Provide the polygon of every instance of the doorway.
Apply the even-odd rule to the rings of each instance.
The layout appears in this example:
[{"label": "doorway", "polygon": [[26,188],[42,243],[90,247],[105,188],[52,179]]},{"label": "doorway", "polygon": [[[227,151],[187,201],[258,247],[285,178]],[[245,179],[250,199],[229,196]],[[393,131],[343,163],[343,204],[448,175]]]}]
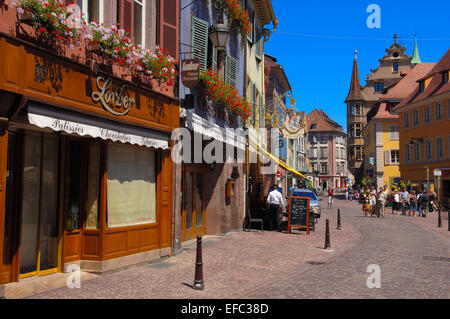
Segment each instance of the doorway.
[{"label": "doorway", "polygon": [[205,175],[202,169],[191,167],[186,167],[183,176],[183,198],[182,221],[182,241],[190,240],[195,238],[199,235],[205,235],[205,184]]},{"label": "doorway", "polygon": [[23,135],[22,193],[21,208],[20,257],[19,278],[23,278],[36,275],[44,275],[56,272],[58,265],[58,246],[60,241],[58,210],[59,142],[57,136],[50,134],[25,131]]}]

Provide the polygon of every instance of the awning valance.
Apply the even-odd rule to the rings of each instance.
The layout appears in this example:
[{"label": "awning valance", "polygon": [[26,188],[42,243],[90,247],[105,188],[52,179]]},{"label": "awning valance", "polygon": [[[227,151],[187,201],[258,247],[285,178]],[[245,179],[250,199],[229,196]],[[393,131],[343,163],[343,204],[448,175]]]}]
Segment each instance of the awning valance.
[{"label": "awning valance", "polygon": [[253,144],[260,150],[270,158],[276,162],[282,167],[287,170],[301,178],[305,179],[306,181],[307,177],[302,174],[289,166],[283,161],[275,156],[266,151],[265,149],[258,144],[252,140],[250,139],[249,141],[251,146]]},{"label": "awning valance", "polygon": [[55,131],[62,131],[71,134],[77,134],[83,136],[89,135],[94,138],[100,138],[104,140],[118,141],[124,143],[154,148],[169,149],[168,136],[149,130],[122,124],[69,111],[56,109],[31,103],[28,106],[28,119],[31,125],[35,125],[41,128],[50,128]]},{"label": "awning valance", "polygon": [[231,128],[227,129],[221,127],[216,124],[209,121],[203,118],[189,110],[187,110],[186,115],[186,127],[187,127],[195,132],[216,140],[233,146],[241,150],[245,150],[245,139],[244,134],[240,135],[236,134],[235,130]]}]

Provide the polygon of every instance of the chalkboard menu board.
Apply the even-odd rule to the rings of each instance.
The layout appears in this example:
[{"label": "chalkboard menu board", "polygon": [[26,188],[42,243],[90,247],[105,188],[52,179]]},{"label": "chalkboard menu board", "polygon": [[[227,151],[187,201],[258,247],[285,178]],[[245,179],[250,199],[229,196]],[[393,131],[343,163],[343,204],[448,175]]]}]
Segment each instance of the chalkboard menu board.
[{"label": "chalkboard menu board", "polygon": [[307,230],[307,234],[309,234],[309,227],[310,205],[310,197],[301,197],[291,196],[289,200],[289,208],[288,229],[288,233],[290,233],[291,228],[304,228]]}]

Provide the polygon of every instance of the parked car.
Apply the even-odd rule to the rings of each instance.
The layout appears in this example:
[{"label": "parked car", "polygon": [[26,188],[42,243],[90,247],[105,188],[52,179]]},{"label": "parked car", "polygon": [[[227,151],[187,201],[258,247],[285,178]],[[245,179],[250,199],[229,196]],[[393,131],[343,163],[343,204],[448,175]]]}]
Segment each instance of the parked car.
[{"label": "parked car", "polygon": [[309,197],[310,199],[310,211],[314,211],[314,214],[315,218],[320,218],[321,214],[320,205],[318,198],[315,193],[311,190],[305,189],[295,189],[292,194],[292,196],[305,197]]}]

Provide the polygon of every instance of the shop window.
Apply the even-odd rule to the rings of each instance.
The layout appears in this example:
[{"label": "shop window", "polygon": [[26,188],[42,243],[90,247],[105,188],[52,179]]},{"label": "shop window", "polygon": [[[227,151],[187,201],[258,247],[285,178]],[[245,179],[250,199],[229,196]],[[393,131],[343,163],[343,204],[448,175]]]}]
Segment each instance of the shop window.
[{"label": "shop window", "polygon": [[113,144],[108,144],[107,183],[107,225],[111,228],[154,223],[156,222],[156,185],[155,152],[150,150],[126,145]]},{"label": "shop window", "polygon": [[92,142],[89,146],[89,159],[88,174],[87,183],[88,181],[87,189],[87,193],[86,210],[87,214],[86,219],[86,229],[99,229],[99,202],[100,180],[100,144]]}]

